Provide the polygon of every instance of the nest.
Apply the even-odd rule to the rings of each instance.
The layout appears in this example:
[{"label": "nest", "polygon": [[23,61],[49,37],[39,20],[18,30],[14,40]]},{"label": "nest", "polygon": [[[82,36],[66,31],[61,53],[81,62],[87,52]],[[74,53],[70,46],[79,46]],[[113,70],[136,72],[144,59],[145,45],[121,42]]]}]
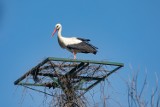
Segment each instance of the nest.
[{"label": "nest", "polygon": [[[107,62],[100,62],[84,60],[77,60],[54,58],[47,58],[29,71],[17,80],[15,81],[15,85],[21,85],[34,90],[37,91],[44,93],[46,95],[52,96],[53,98],[51,102],[51,107],[86,107],[86,100],[84,96],[84,94],[106,78],[111,74],[120,68],[123,67],[123,64]],[[42,89],[38,87],[43,87],[43,89]]]}]

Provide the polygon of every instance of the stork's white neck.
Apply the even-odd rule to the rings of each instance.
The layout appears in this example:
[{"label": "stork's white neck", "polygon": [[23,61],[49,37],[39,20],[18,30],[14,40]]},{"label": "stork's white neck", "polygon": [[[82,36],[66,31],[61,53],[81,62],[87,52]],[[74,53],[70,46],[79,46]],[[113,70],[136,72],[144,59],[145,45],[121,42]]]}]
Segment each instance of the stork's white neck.
[{"label": "stork's white neck", "polygon": [[58,37],[62,37],[61,32],[62,32],[62,28],[63,27],[59,28],[58,33]]}]

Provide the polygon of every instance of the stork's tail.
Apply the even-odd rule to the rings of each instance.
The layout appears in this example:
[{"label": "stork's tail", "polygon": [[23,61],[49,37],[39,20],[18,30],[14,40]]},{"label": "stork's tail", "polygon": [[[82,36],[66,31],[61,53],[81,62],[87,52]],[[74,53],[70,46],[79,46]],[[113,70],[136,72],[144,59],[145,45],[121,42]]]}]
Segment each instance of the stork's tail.
[{"label": "stork's tail", "polygon": [[97,54],[97,50],[96,50],[92,53],[96,55]]},{"label": "stork's tail", "polygon": [[99,51],[97,50],[98,48],[89,43],[87,43],[91,48],[92,46],[93,51],[91,52],[96,55],[97,52]]}]

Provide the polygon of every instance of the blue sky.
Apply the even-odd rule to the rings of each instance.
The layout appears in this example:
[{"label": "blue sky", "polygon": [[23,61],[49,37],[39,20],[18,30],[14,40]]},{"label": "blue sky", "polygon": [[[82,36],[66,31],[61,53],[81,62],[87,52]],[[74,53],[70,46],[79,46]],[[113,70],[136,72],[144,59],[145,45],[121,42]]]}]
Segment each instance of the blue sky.
[{"label": "blue sky", "polygon": [[[56,57],[73,58],[72,54],[67,51],[60,48],[57,41],[57,37],[51,38],[51,34],[56,23],[61,23],[63,27],[62,35],[70,37],[70,36],[74,36],[91,39],[91,43],[99,48],[97,56],[90,54],[78,54],[76,58],[82,59],[101,60],[121,62],[126,66],[117,73],[112,75],[109,79],[114,88],[120,94],[116,94],[113,96],[122,101],[120,102],[125,102],[126,98],[122,99],[121,96],[125,95],[126,89],[122,78],[127,80],[132,71],[140,71],[140,81],[142,81],[144,76],[144,72],[147,71],[150,90],[154,87],[155,79],[155,71],[160,79],[160,68],[159,64],[160,54],[160,14],[159,15],[160,7],[160,1],[156,0],[153,1],[149,0],[103,0],[99,1],[87,0],[82,0],[78,1],[72,0],[67,0],[65,1],[59,0],[2,0],[0,2],[0,60],[1,70],[0,81],[1,89],[0,87],[1,96],[0,98],[2,107],[10,107],[11,104],[14,107],[20,107],[19,101],[22,95],[22,91],[16,91],[16,86],[12,85],[15,80],[27,71],[45,58],[51,56]],[[24,100],[23,107],[28,107],[28,104]],[[31,101],[31,97],[25,100]],[[38,104],[38,102],[33,102],[33,104]],[[30,93],[34,94],[35,92]]]}]

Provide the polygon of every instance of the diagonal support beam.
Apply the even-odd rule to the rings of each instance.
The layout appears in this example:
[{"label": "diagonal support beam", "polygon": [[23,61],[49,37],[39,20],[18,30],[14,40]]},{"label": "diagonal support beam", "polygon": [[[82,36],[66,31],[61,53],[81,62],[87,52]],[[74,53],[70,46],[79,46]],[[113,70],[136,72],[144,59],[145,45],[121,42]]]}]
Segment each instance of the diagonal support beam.
[{"label": "diagonal support beam", "polygon": [[74,74],[71,74],[71,76],[74,76],[83,69],[87,67],[89,64],[90,63],[86,63],[86,64],[76,71],[72,73]]},{"label": "diagonal support beam", "polygon": [[48,58],[46,59],[40,63],[36,66],[32,68],[32,69],[27,72],[13,83],[16,85],[30,74],[33,74],[36,70],[37,72],[37,69],[48,61]]},{"label": "diagonal support beam", "polygon": [[122,67],[123,66],[119,66],[117,67],[111,71],[105,76],[102,78],[98,80],[94,83],[91,85],[84,91],[87,91],[83,93],[79,96],[85,95],[84,94],[91,89],[96,85],[103,80],[116,71]]},{"label": "diagonal support beam", "polygon": [[75,72],[75,71],[81,67],[86,63],[82,62],[77,66],[75,67],[70,71],[65,74],[65,76],[68,76]]}]

